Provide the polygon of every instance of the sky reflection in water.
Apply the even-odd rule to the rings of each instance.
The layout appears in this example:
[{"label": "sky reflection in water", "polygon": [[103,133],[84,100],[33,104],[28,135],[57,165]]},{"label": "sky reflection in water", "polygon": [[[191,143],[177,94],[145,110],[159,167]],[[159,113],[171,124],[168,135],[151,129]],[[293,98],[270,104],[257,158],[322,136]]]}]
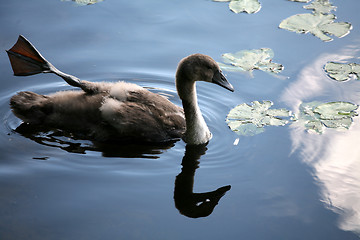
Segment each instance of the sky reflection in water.
[{"label": "sky reflection in water", "polygon": [[[261,1],[262,9],[254,15],[232,13],[226,5],[204,0],[164,1],[117,1],[107,0],[88,6],[76,6],[69,2],[37,0],[31,1],[14,0],[0,2],[1,37],[0,45],[3,50],[8,49],[14,44],[19,34],[26,36],[46,58],[62,71],[90,81],[116,81],[122,79],[170,95],[173,102],[181,104],[175,93],[174,78],[177,62],[186,55],[197,52],[210,55],[217,61],[221,61],[221,54],[248,49],[271,48],[275,54],[274,61],[285,65],[280,79],[259,71],[253,71],[253,79],[245,74],[226,72],[227,78],[235,87],[234,93],[202,83],[198,84],[199,104],[213,136],[204,155],[195,156],[185,168],[185,144],[181,141],[155,152],[145,150],[144,158],[112,154],[108,155],[99,149],[82,154],[65,151],[60,148],[42,145],[13,131],[21,123],[10,111],[8,104],[9,98],[18,91],[28,90],[43,94],[70,89],[61,79],[45,74],[24,78],[14,77],[5,51],[0,52],[1,99],[0,108],[3,122],[0,128],[0,180],[2,191],[0,198],[0,236],[12,236],[14,240],[29,237],[35,239],[172,239],[353,239],[358,239],[360,218],[359,193],[360,154],[358,148],[360,117],[355,117],[352,127],[347,131],[328,129],[321,135],[307,133],[304,128],[293,124],[282,127],[268,127],[264,133],[251,137],[239,137],[226,126],[225,118],[230,109],[239,104],[255,101],[271,100],[277,108],[287,108],[296,112],[300,103],[314,101],[347,101],[360,104],[360,82],[354,80],[341,83],[329,79],[322,68],[327,61],[340,61],[359,62],[359,0],[332,0],[339,7],[335,13],[340,21],[349,21],[355,26],[346,37],[325,43],[309,34],[301,35],[278,28],[280,21],[294,14],[307,12],[300,3],[274,0]],[[198,194],[227,189],[228,184],[232,188],[206,210],[207,217],[193,219],[180,214],[176,207],[197,207],[210,202]],[[179,179],[181,192],[189,197],[178,201]]]},{"label": "sky reflection in water", "polygon": [[[328,208],[341,215],[339,222],[339,227],[346,231],[353,231],[360,235],[360,160],[360,149],[357,142],[360,138],[360,120],[356,116],[350,130],[339,131],[327,129],[325,135],[310,134],[304,131],[303,127],[294,125],[291,128],[291,136],[293,148],[292,153],[299,152],[304,162],[308,164],[314,169],[313,173],[316,180],[321,191],[321,199]],[[347,86],[343,86],[325,76],[323,65],[329,61],[342,62],[350,62],[360,55],[358,54],[360,45],[352,45],[347,47],[342,48],[339,53],[325,54],[316,59],[301,71],[300,71],[298,79],[287,88],[282,96],[282,100],[290,104],[294,109],[298,109],[299,104],[313,99],[320,98],[329,93],[336,99],[340,99],[358,104],[360,104],[360,87],[359,82],[352,80],[347,81]]]}]

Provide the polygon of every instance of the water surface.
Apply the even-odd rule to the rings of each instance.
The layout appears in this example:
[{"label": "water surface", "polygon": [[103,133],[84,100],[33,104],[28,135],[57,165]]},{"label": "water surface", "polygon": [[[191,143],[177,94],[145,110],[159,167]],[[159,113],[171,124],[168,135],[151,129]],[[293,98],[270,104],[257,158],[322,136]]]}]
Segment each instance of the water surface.
[{"label": "water surface", "polygon": [[[352,127],[347,131],[326,130],[322,135],[310,134],[296,124],[283,127],[268,127],[264,133],[251,137],[241,137],[232,132],[225,123],[226,114],[237,104],[260,100],[272,100],[277,108],[284,107],[296,112],[301,102],[318,101],[348,101],[360,105],[360,83],[354,80],[338,84],[326,77],[322,67],[328,61],[346,61],[359,63],[360,30],[358,13],[360,2],[355,0],[333,0],[338,20],[352,22],[353,28],[346,37],[325,43],[310,35],[300,35],[277,28],[280,21],[294,14],[309,12],[302,8],[303,4],[279,0],[261,1],[262,9],[254,15],[236,14],[229,11],[226,3],[218,3],[206,0],[187,1],[117,1],[107,0],[90,6],[78,6],[72,2],[36,0],[32,1],[13,0],[0,2],[1,33],[0,46],[3,50],[0,55],[1,86],[0,103],[0,160],[0,239],[226,239],[359,239],[360,233],[360,153],[357,146],[360,135],[359,117],[355,117]],[[16,131],[22,122],[11,113],[8,103],[11,96],[22,89],[44,94],[71,88],[58,77],[44,74],[24,78],[13,76],[5,51],[14,44],[19,34],[26,36],[50,62],[62,71],[90,81],[129,81],[166,95],[176,104],[181,105],[174,86],[174,76],[178,61],[189,54],[198,52],[210,55],[217,61],[221,61],[221,54],[245,49],[272,48],[275,53],[274,61],[284,65],[283,80],[262,72],[254,72],[254,79],[245,74],[227,72],[227,77],[237,90],[233,93],[206,83],[198,84],[199,103],[213,136],[206,148],[189,150],[182,140],[166,146],[125,146],[97,145],[86,139],[74,139],[60,133],[37,135]],[[209,206],[201,214],[197,212],[202,195]],[[219,200],[219,192],[208,193],[220,189],[228,192]]]}]

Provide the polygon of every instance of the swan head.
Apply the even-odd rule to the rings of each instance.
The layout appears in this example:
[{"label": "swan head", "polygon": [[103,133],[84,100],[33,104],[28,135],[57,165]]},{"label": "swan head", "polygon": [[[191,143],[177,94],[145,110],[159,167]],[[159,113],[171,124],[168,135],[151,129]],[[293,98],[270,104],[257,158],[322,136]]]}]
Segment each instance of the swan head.
[{"label": "swan head", "polygon": [[186,86],[192,86],[195,81],[203,81],[207,82],[214,83],[221,86],[230,91],[234,91],[233,87],[226,79],[216,61],[209,56],[202,54],[193,54],[182,59],[179,63],[176,74],[176,85],[180,98],[183,99],[189,91],[191,89],[186,89]]}]

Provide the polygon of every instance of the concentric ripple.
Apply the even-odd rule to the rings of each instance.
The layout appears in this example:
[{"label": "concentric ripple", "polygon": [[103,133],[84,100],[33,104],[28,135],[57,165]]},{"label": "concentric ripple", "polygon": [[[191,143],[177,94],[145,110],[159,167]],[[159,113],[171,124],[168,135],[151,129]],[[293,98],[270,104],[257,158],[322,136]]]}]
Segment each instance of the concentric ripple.
[{"label": "concentric ripple", "polygon": [[[32,159],[50,160],[56,159],[60,165],[67,165],[72,168],[84,162],[88,166],[108,169],[109,171],[130,174],[154,174],[174,172],[178,172],[181,161],[185,151],[185,143],[181,141],[170,143],[166,145],[129,145],[96,143],[88,140],[75,138],[69,133],[57,130],[28,129],[26,125],[13,115],[9,106],[9,100],[18,90],[13,88],[4,93],[0,99],[0,109],[3,120],[0,130],[2,138],[2,143],[6,142],[11,150],[14,142],[21,144],[28,143],[33,148],[30,155]],[[231,162],[230,158],[236,137],[228,128],[225,122],[225,117],[232,104],[232,94],[217,86],[206,83],[199,83],[197,87],[199,104],[205,119],[213,135],[212,139],[208,145],[206,154],[200,158],[206,167],[217,167]],[[126,73],[126,78],[120,79],[125,81],[135,83],[161,95],[166,96],[169,100],[177,105],[181,106],[181,101],[177,95],[173,76],[161,74],[156,75],[150,74]],[[60,80],[53,83],[30,86],[26,90],[47,94],[58,91],[72,89]],[[77,155],[71,155],[72,160],[61,160],[64,156],[68,159],[66,152]],[[100,160],[104,158],[122,158],[116,161]],[[119,79],[105,79],[105,81],[116,81]],[[120,164],[121,168],[113,166]],[[130,165],[128,159],[132,159]]]}]

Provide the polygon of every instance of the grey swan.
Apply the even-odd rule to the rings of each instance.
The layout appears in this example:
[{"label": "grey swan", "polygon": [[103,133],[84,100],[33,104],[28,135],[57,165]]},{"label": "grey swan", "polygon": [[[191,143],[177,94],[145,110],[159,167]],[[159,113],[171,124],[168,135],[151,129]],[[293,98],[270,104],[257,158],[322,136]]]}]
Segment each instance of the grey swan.
[{"label": "grey swan", "polygon": [[184,58],[179,62],[176,73],[176,88],[179,96],[182,101],[183,109],[174,104],[164,97],[135,84],[120,81],[115,83],[107,82],[91,82],[82,80],[58,70],[40,54],[38,50],[24,37],[20,35],[14,46],[7,51],[15,76],[26,76],[41,73],[53,73],[61,77],[70,85],[82,89],[76,90],[61,91],[48,95],[42,95],[27,91],[22,91],[11,97],[10,104],[13,113],[25,123],[52,127],[81,133],[93,139],[104,141],[115,139],[122,139],[146,142],[165,142],[181,138],[188,144],[194,145],[205,144],[210,140],[212,135],[202,115],[197,102],[196,81],[203,81],[217,84],[233,92],[233,87],[227,80],[217,64],[211,57],[201,54],[194,54]]}]

